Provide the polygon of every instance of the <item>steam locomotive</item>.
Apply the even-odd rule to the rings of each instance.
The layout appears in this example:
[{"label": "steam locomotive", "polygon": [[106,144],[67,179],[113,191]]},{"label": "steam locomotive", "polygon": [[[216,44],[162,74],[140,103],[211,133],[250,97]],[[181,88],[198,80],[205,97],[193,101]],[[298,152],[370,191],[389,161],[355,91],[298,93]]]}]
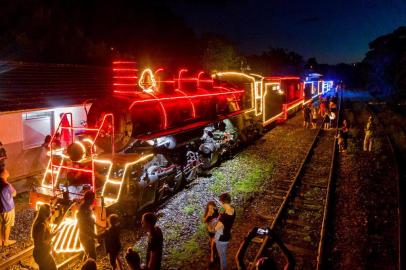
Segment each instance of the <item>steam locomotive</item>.
[{"label": "steam locomotive", "polygon": [[[195,76],[187,76],[187,70],[181,69],[175,78],[161,69],[154,70],[146,69],[138,73],[133,62],[121,62],[113,64],[113,94],[107,98],[94,101],[87,115],[87,125],[82,127],[72,127],[73,115],[68,113],[63,115],[62,120],[51,139],[49,153],[50,159],[41,184],[33,187],[30,193],[30,205],[35,208],[44,203],[52,203],[56,211],[52,221],[58,228],[58,233],[53,240],[55,252],[76,252],[82,249],[78,240],[78,232],[75,215],[79,202],[85,191],[92,190],[96,193],[95,214],[97,224],[102,227],[106,227],[106,216],[113,212],[119,212],[132,217],[142,210],[179,190],[183,184],[191,182],[201,173],[226,158],[241,145],[256,139],[272,123],[286,119],[291,112],[332,88],[334,83],[324,81],[302,82],[299,77],[264,77],[259,75],[234,72],[220,72],[210,76],[201,71]],[[58,136],[69,138],[68,142],[61,143]]]}]

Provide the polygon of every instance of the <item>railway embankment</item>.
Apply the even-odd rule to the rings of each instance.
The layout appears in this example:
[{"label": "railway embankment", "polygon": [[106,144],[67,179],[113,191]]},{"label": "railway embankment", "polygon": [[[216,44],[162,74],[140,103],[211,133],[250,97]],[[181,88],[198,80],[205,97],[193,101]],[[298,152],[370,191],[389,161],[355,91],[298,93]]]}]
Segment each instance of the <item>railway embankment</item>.
[{"label": "railway embankment", "polygon": [[398,219],[398,177],[396,167],[396,159],[391,151],[390,142],[385,138],[387,134],[383,126],[375,118],[376,132],[372,152],[363,151],[364,128],[371,113],[370,108],[366,105],[369,100],[368,96],[362,98],[353,95],[347,96],[344,100],[344,109],[343,118],[349,122],[349,139],[347,152],[339,154],[337,183],[334,202],[332,225],[330,229],[328,249],[328,269],[398,269],[399,252],[398,248],[399,244],[398,233],[399,226]]}]

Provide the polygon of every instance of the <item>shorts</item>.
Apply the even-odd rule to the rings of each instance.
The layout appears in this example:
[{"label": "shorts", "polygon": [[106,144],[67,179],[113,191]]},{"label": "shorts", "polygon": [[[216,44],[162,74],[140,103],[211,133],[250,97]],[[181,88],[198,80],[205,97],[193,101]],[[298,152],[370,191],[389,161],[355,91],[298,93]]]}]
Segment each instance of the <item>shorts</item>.
[{"label": "shorts", "polygon": [[0,224],[4,225],[5,226],[14,226],[15,220],[15,212],[14,208],[8,212],[0,213]]}]

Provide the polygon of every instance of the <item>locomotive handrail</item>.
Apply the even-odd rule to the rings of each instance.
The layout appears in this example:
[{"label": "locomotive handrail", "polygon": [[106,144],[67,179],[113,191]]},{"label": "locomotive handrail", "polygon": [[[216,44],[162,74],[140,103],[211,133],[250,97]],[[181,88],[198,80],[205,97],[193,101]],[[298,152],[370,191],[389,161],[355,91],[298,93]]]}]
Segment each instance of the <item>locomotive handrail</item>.
[{"label": "locomotive handrail", "polygon": [[[103,116],[103,120],[98,128],[78,127],[73,127],[73,118],[72,113],[63,113],[60,119],[64,119],[66,115],[70,115],[70,126],[65,127],[61,126],[62,124],[62,120],[60,121],[58,126],[56,130],[53,135],[49,144],[50,150],[50,162],[48,166],[51,168],[51,180],[52,184],[53,192],[55,192],[55,185],[54,172],[55,167],[58,170],[63,169],[75,171],[79,171],[92,174],[92,187],[93,191],[96,191],[95,182],[95,172],[94,147],[97,140],[99,138],[100,132],[103,128],[108,118],[111,118],[111,122],[112,134],[111,139],[112,155],[114,156],[115,152],[114,141],[115,143],[114,116],[112,113],[108,113]],[[87,169],[80,168],[80,169],[69,166],[63,166],[63,158],[59,165],[53,163],[53,152],[52,146],[56,133],[62,129],[71,130],[71,141],[74,142],[74,130],[80,130],[92,132],[97,132],[95,136],[91,141],[90,150],[91,168]],[[44,178],[45,179],[47,173],[45,173]],[[56,174],[59,175],[59,172]]]}]

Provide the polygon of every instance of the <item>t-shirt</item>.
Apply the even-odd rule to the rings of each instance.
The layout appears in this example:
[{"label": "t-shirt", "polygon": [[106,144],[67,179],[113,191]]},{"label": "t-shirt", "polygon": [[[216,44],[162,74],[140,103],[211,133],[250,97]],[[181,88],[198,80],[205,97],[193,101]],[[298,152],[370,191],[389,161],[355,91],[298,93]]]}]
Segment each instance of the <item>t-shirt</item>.
[{"label": "t-shirt", "polygon": [[215,232],[214,228],[218,220],[217,219],[219,215],[218,212],[218,210],[215,210],[213,214],[211,216],[207,216],[205,220],[205,221],[209,235],[210,237],[214,237]]},{"label": "t-shirt", "polygon": [[226,242],[228,242],[231,238],[231,229],[235,220],[235,215],[236,217],[235,210],[232,216],[226,213],[222,213],[219,218],[219,222],[220,222],[224,225],[222,234],[219,238],[219,241]]},{"label": "t-shirt", "polygon": [[104,240],[105,249],[107,253],[113,254],[117,254],[121,249],[120,234],[120,228],[114,227],[110,228],[108,228],[103,234],[102,236]]},{"label": "t-shirt", "polygon": [[11,211],[14,207],[13,194],[15,191],[11,184],[7,184],[1,189],[0,198],[0,213],[3,213]]},{"label": "t-shirt", "polygon": [[77,216],[79,231],[79,235],[80,239],[85,240],[90,240],[95,239],[95,220],[93,216],[93,211],[86,205],[82,203],[80,206],[78,211],[76,215]]},{"label": "t-shirt", "polygon": [[366,135],[370,136],[371,137],[375,136],[374,135],[374,126],[372,122],[368,122],[366,128]]},{"label": "t-shirt", "polygon": [[33,225],[32,234],[33,239],[34,243],[34,248],[38,253],[45,254],[49,254],[51,250],[51,235],[49,227],[44,223],[42,222],[38,222]]},{"label": "t-shirt", "polygon": [[155,227],[151,234],[149,235],[148,239],[148,243],[146,259],[147,264],[148,264],[151,256],[151,252],[153,252],[157,254],[157,258],[156,267],[155,269],[148,269],[151,270],[158,270],[161,268],[161,264],[163,247],[163,235],[161,230],[159,227]]}]

